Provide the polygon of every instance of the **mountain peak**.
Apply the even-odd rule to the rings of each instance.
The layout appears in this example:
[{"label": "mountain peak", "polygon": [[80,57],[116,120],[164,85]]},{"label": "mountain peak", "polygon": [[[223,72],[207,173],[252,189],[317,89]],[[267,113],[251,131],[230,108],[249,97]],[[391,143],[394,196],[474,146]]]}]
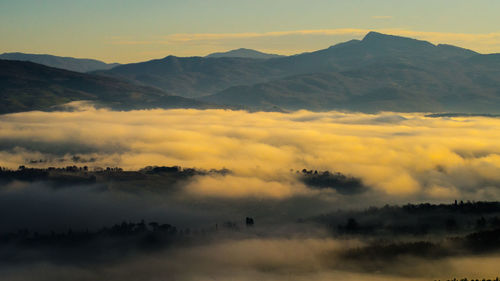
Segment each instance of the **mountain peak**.
[{"label": "mountain peak", "polygon": [[231,57],[247,58],[262,59],[268,59],[272,58],[283,57],[282,56],[274,54],[269,54],[250,49],[244,48],[238,48],[240,49],[231,50],[226,52],[222,52],[210,54],[206,56],[210,58]]},{"label": "mountain peak", "polygon": [[107,70],[112,68],[118,65],[117,63],[113,63],[109,64],[104,62],[93,59],[86,59],[69,57],[65,57],[57,56],[46,54],[32,54],[17,52],[10,53],[6,53],[0,54],[0,59],[8,60],[25,61],[29,61],[35,63],[57,68],[73,71],[80,72],[88,72],[98,70]]},{"label": "mountain peak", "polygon": [[363,39],[363,41],[364,41],[376,38],[381,38],[385,36],[390,36],[388,35],[373,31],[371,31],[367,33]]},{"label": "mountain peak", "polygon": [[[393,35],[385,34],[373,31],[370,31],[370,32],[366,34],[362,41],[366,42],[373,41],[421,41],[416,39],[405,37]],[[420,42],[424,42],[426,41],[422,41]]]},{"label": "mountain peak", "polygon": [[373,48],[385,48],[403,50],[414,52],[420,50],[426,50],[428,51],[436,47],[435,45],[427,41],[426,41],[405,37],[385,34],[377,32],[371,31],[363,38],[362,43]]}]

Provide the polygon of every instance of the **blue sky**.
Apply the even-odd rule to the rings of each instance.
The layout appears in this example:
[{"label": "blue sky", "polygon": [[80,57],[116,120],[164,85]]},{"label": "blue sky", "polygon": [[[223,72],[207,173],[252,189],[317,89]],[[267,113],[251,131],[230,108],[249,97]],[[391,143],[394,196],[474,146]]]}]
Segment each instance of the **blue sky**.
[{"label": "blue sky", "polygon": [[451,43],[484,52],[500,52],[500,22],[497,15],[500,11],[500,1],[492,0],[461,1],[457,0],[412,1],[400,0],[352,0],[348,1],[324,0],[254,0],[250,1],[228,0],[170,0],[165,1],[153,0],[87,0],[83,1],[61,0],[0,0],[0,52],[16,51],[96,58],[107,61],[129,62],[161,57],[171,54],[182,56],[201,55],[241,47],[247,47],[275,53],[290,54],[323,48],[353,38],[361,38],[366,30],[375,30],[428,40],[434,43]]}]

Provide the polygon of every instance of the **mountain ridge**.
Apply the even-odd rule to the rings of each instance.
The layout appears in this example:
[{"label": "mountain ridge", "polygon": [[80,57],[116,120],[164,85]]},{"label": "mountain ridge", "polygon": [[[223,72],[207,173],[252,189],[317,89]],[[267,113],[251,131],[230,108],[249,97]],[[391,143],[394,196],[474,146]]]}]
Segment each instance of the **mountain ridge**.
[{"label": "mountain ridge", "polygon": [[170,95],[159,89],[146,86],[135,85],[119,79],[65,70],[25,61],[0,60],[0,98],[2,102],[0,106],[0,114],[34,110],[48,110],[52,107],[74,101],[92,101],[105,106],[121,110],[151,108],[201,108],[211,106],[206,103],[178,96]]},{"label": "mountain ridge", "polygon": [[251,49],[244,48],[240,48],[238,49],[231,50],[224,52],[218,52],[207,55],[206,58],[210,58],[231,57],[247,58],[262,59],[267,59],[283,57],[285,56],[274,54],[270,54]]},{"label": "mountain ridge", "polygon": [[100,70],[107,70],[119,65],[121,64],[116,63],[111,63],[109,64],[98,60],[92,59],[81,58],[67,57],[58,56],[46,54],[32,54],[17,52],[13,52],[7,53],[0,54],[0,59],[9,60],[28,61],[52,67],[59,68],[72,71],[81,72],[86,72]]}]

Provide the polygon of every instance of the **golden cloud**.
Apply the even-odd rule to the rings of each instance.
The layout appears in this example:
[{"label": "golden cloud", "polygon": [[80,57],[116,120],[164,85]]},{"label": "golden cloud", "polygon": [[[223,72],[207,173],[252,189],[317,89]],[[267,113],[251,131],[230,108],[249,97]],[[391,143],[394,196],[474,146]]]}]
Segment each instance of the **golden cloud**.
[{"label": "golden cloud", "polygon": [[[299,111],[291,113],[251,113],[244,111],[179,109],[175,110],[145,110],[118,112],[86,107],[83,111],[67,112],[28,112],[0,116],[0,166],[15,168],[32,160],[48,159],[47,163],[35,164],[39,166],[72,165],[71,155],[97,159],[90,166],[119,166],[125,169],[136,169],[151,165],[176,165],[209,169],[227,168],[233,171],[232,176],[201,178],[191,183],[186,190],[202,195],[235,197],[256,196],[279,198],[310,192],[302,183],[298,182],[291,170],[307,169],[336,171],[358,177],[375,191],[396,196],[426,196],[432,198],[453,198],[467,193],[470,199],[497,196],[500,182],[500,119],[479,117],[429,118],[422,114],[383,113],[376,115],[356,113]],[[63,157],[66,162],[55,162]]]}]

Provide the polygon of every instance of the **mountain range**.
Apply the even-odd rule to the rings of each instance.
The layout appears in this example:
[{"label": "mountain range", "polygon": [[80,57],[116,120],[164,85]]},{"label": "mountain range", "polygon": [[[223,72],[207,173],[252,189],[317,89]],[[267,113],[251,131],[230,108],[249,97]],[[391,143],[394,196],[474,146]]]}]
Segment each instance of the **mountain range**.
[{"label": "mountain range", "polygon": [[108,64],[98,60],[90,59],[81,59],[69,57],[63,57],[51,55],[41,54],[29,54],[16,52],[14,53],[6,53],[0,54],[0,59],[7,60],[28,61],[48,66],[72,71],[81,72],[86,72],[98,70],[105,70],[110,69],[120,64],[114,63]]},{"label": "mountain range", "polygon": [[[146,92],[145,96],[156,94],[183,97],[198,106],[213,104],[242,107],[254,110],[295,110],[299,109],[320,110],[350,110],[367,112],[386,111],[451,112],[478,113],[500,113],[500,54],[483,55],[467,49],[449,45],[437,45],[421,40],[370,32],[361,40],[353,40],[335,45],[323,50],[291,56],[259,58],[242,55],[254,53],[245,49],[241,49],[205,57],[178,57],[172,56],[144,62],[120,65],[107,70],[99,70],[84,74],[93,79],[101,79],[112,83],[120,83],[137,92]],[[115,96],[106,94],[108,103]],[[104,95],[96,95],[96,99],[102,99]]]}]

